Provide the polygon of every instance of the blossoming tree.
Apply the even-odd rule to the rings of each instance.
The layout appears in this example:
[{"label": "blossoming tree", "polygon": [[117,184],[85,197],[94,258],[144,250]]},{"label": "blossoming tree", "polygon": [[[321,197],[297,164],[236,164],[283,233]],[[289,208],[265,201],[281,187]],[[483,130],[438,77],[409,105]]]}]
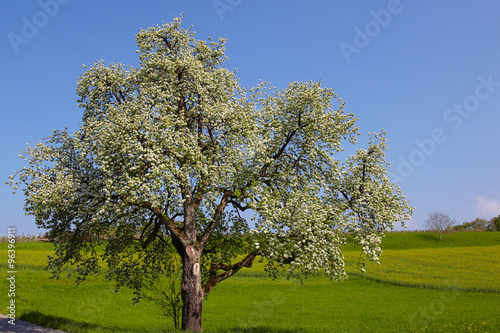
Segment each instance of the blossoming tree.
[{"label": "blossoming tree", "polygon": [[[141,31],[137,35],[140,65],[136,68],[114,63],[107,67],[101,62],[95,62],[78,80],[79,103],[84,112],[81,126],[76,132],[56,131],[48,138],[23,152],[28,165],[11,178],[12,187],[22,187],[26,197],[25,211],[35,216],[37,225],[48,230],[57,250],[48,263],[56,275],[69,266],[78,283],[90,274],[98,274],[101,265],[107,265],[107,277],[140,293],[144,285],[156,281],[175,256],[181,260],[182,328],[201,332],[202,299],[220,282],[252,264],[258,256],[265,258],[270,272],[282,269],[297,277],[320,271],[338,281],[346,277],[341,247],[347,234],[352,235],[367,259],[378,261],[383,233],[392,228],[395,222],[407,220],[412,211],[398,187],[391,183],[386,170],[384,133],[372,134],[369,145],[342,161],[338,157],[344,143],[355,143],[359,132],[355,116],[344,112],[344,102],[328,89],[315,82],[295,82],[280,91],[263,83],[250,91],[240,87],[234,73],[223,67],[225,41],[196,40],[193,30],[181,28],[181,19],[176,17],[173,22]],[[250,210],[250,221],[240,215]]]}]

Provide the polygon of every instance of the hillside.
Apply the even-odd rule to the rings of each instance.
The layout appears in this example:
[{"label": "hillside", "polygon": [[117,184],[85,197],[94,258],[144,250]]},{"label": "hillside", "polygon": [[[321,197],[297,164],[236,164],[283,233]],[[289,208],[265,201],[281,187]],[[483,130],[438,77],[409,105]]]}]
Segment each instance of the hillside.
[{"label": "hillside", "polygon": [[[456,232],[445,234],[444,233],[441,242],[437,233],[419,232],[395,232],[386,234],[382,242],[381,246],[383,250],[402,250],[415,249],[436,248],[459,247],[475,247],[500,245],[500,232]],[[353,246],[352,242],[349,242],[344,248],[345,251],[358,250]]]},{"label": "hillside", "polygon": [[361,274],[360,269],[360,247],[355,248],[352,244],[346,245],[345,253],[346,269],[350,275],[355,275],[379,282],[409,287],[416,287],[432,289],[446,289],[494,293],[500,293],[500,282],[497,278],[500,267],[500,232],[459,232],[444,235],[441,242],[437,234],[429,233],[391,233],[386,236],[382,243],[383,254],[380,258],[380,266],[370,261],[365,268],[367,273]]},{"label": "hillside", "polygon": [[[386,236],[382,245],[384,251],[379,265],[369,262],[363,275],[357,268],[360,249],[346,244],[346,268],[350,275],[349,280],[334,284],[325,276],[311,276],[303,285],[281,277],[273,281],[264,271],[264,263],[255,263],[253,268],[240,271],[236,276],[219,284],[204,303],[206,332],[301,332],[306,333],[333,332],[355,333],[364,332],[376,333],[397,332],[447,332],[451,333],[474,332],[499,332],[498,309],[500,305],[500,281],[497,277],[500,270],[500,232],[445,234],[441,243],[435,233],[391,233]],[[123,289],[116,293],[114,283],[106,280],[104,276],[90,277],[76,289],[74,279],[51,279],[51,273],[44,269],[49,254],[53,254],[53,244],[40,242],[16,243],[16,264],[18,271],[16,277],[16,314],[21,319],[73,333],[140,333],[178,332],[170,329],[173,325],[168,318],[161,318],[160,309],[146,299],[135,306],[132,302],[132,291]],[[0,260],[2,288],[7,288],[7,244],[0,244]],[[5,309],[9,301],[6,292],[0,299],[0,306]]]}]

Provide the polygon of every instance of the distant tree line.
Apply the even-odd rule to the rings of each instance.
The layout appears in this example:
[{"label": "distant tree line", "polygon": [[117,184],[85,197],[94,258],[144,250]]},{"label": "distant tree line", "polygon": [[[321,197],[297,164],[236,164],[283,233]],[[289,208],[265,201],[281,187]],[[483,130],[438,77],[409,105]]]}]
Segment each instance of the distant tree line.
[{"label": "distant tree line", "polygon": [[428,215],[428,218],[424,221],[424,225],[427,231],[431,231],[439,233],[439,239],[442,240],[442,234],[444,233],[456,231],[500,231],[500,215],[489,220],[480,218],[477,218],[471,222],[465,222],[459,225],[456,224],[456,221],[447,214],[435,211]]},{"label": "distant tree line", "polygon": [[465,222],[459,225],[452,226],[453,231],[500,231],[500,214],[498,217],[494,217],[488,220],[487,219],[477,218],[470,222]]},{"label": "distant tree line", "polygon": [[[40,234],[39,236],[33,235],[27,235],[24,234],[20,235],[16,235],[15,238],[16,243],[21,242],[35,242],[40,240],[42,236]],[[0,236],[0,243],[8,243],[9,241],[9,237],[7,236]]]}]

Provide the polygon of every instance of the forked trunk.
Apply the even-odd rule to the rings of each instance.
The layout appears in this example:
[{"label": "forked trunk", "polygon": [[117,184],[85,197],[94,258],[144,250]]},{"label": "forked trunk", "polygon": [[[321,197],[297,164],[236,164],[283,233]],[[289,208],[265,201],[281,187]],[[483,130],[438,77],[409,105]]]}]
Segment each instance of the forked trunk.
[{"label": "forked trunk", "polygon": [[181,297],[183,302],[182,315],[182,322],[181,329],[185,330],[201,332],[202,330],[202,307],[204,295],[201,285],[200,262],[200,254],[191,246],[186,247],[186,254],[183,259],[183,273],[181,285]]}]

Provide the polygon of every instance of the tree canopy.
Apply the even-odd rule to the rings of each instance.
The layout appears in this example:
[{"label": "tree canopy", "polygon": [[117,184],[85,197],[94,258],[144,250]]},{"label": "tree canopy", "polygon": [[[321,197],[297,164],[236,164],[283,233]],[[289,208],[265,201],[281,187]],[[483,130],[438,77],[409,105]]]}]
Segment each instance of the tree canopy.
[{"label": "tree canopy", "polygon": [[[198,41],[193,30],[181,28],[181,19],[141,31],[136,35],[140,62],[138,67],[94,62],[78,80],[79,105],[83,110],[82,126],[73,133],[55,131],[50,137],[23,152],[28,165],[11,178],[12,187],[22,186],[26,199],[25,211],[34,216],[39,227],[48,229],[57,251],[48,264],[58,275],[70,264],[78,282],[90,274],[97,274],[101,265],[108,265],[107,276],[119,285],[136,289],[138,298],[145,283],[154,283],[176,256],[181,258],[183,315],[182,328],[201,330],[201,301],[219,283],[244,267],[250,267],[257,256],[266,257],[271,274],[281,268],[298,277],[320,271],[337,280],[346,278],[341,247],[347,235],[352,236],[368,260],[378,260],[383,233],[393,228],[395,222],[408,220],[412,211],[399,188],[391,182],[387,172],[385,132],[370,134],[369,144],[344,160],[338,158],[346,143],[356,144],[359,133],[354,115],[344,111],[345,103],[331,89],[322,87],[321,82],[293,82],[281,90],[262,83],[251,89],[241,87],[235,73],[225,68],[225,39]],[[250,211],[253,221],[242,216],[243,211]]]}]

